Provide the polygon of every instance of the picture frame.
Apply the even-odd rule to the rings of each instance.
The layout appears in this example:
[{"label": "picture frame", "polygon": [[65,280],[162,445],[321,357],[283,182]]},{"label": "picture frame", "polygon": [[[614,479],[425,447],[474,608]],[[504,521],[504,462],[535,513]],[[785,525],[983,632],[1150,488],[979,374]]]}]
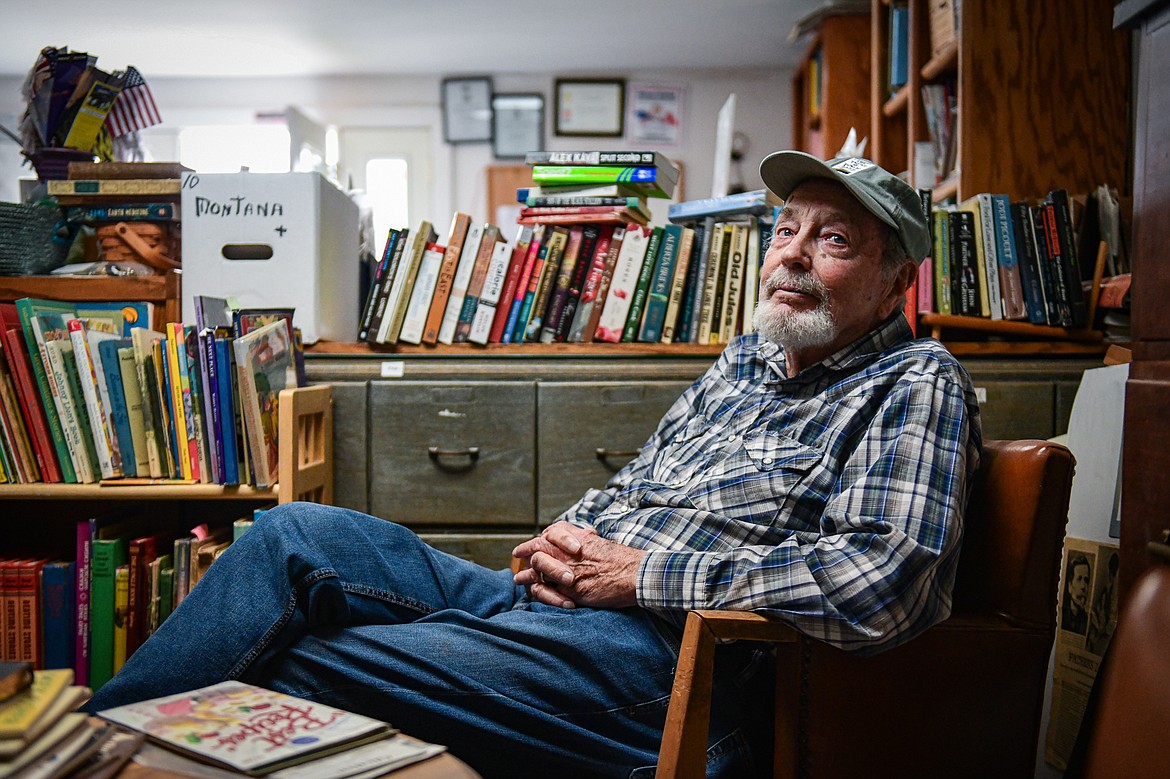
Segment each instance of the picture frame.
[{"label": "picture frame", "polygon": [[445,142],[454,144],[492,141],[492,115],[491,100],[493,92],[492,81],[489,77],[454,77],[443,79],[441,87],[443,131]]},{"label": "picture frame", "polygon": [[635,147],[652,146],[658,148],[676,148],[680,145],[682,134],[685,90],[682,86],[651,83],[631,83],[627,85],[626,108],[627,140]]},{"label": "picture frame", "polygon": [[492,96],[492,147],[494,157],[498,159],[523,159],[529,151],[544,151],[544,95],[537,93],[498,93]]},{"label": "picture frame", "polygon": [[624,132],[625,104],[625,79],[593,79],[559,78],[555,82],[555,112],[554,133],[559,136],[621,137]]}]

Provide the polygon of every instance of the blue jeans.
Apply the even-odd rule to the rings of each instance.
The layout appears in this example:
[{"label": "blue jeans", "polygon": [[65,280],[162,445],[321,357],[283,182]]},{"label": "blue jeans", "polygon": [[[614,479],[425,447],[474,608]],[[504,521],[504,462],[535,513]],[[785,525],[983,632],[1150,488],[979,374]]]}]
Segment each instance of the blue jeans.
[{"label": "blue jeans", "polygon": [[[563,776],[651,777],[657,756],[678,650],[677,630],[645,610],[560,609],[529,601],[508,570],[493,571],[431,548],[402,526],[345,509],[290,503],[268,512],[222,555],[154,635],[132,655],[119,674],[99,690],[87,707],[90,712],[234,678],[382,719],[420,738],[443,744],[486,776],[518,776],[535,768],[559,770]],[[766,665],[746,646],[721,646],[708,769],[711,776],[746,776],[755,772],[751,747],[758,710],[752,699],[763,685],[755,672]]]}]

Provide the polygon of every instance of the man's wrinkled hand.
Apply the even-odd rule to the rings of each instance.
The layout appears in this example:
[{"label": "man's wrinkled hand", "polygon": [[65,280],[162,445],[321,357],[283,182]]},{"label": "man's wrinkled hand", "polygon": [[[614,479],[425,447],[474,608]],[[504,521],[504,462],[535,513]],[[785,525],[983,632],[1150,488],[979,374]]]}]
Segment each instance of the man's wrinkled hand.
[{"label": "man's wrinkled hand", "polygon": [[528,588],[533,598],[545,604],[566,608],[585,606],[596,608],[622,608],[636,605],[637,571],[645,552],[601,538],[591,529],[580,528],[565,522],[558,522],[545,529],[541,535],[517,546],[513,551],[514,556],[528,561],[528,567],[514,575],[515,582]]}]

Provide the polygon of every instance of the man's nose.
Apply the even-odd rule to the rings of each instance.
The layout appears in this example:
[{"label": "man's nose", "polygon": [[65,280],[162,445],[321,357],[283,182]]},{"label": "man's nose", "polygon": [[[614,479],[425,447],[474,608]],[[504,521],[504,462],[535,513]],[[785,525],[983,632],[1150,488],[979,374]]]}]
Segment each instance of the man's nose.
[{"label": "man's nose", "polygon": [[779,249],[779,259],[788,268],[808,269],[811,264],[812,240],[810,235],[802,229],[795,234],[784,244]]}]

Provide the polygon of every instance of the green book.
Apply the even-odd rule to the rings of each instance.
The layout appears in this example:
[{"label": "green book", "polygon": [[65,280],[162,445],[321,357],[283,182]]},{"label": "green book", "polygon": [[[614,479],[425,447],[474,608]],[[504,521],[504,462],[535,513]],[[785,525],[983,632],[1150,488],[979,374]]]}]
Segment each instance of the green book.
[{"label": "green book", "polygon": [[635,340],[639,331],[651,282],[659,260],[660,250],[664,230],[660,225],[653,228],[648,240],[647,247],[632,298],[622,335],[621,341],[628,343]]},{"label": "green book", "polygon": [[65,439],[61,421],[56,408],[46,370],[43,343],[38,340],[31,322],[34,316],[44,313],[54,313],[73,316],[75,309],[71,303],[30,298],[23,298],[15,301],[18,317],[21,323],[35,379],[42,401],[48,427],[62,472],[63,480],[67,483],[77,483],[77,478]]},{"label": "green book", "polygon": [[661,339],[678,258],[678,251],[683,229],[682,225],[670,224],[663,228],[661,249],[647,295],[641,327],[636,340],[643,342],[657,343]]},{"label": "green book", "polygon": [[621,183],[643,192],[646,196],[668,198],[672,196],[674,183],[663,170],[653,167],[554,165],[536,165],[532,167],[532,180],[543,187],[552,185]]},{"label": "green book", "polygon": [[90,644],[90,673],[89,686],[95,691],[113,676],[115,618],[116,572],[118,567],[127,563],[128,547],[126,538],[99,539],[92,541],[91,564],[90,614],[91,637]]}]

